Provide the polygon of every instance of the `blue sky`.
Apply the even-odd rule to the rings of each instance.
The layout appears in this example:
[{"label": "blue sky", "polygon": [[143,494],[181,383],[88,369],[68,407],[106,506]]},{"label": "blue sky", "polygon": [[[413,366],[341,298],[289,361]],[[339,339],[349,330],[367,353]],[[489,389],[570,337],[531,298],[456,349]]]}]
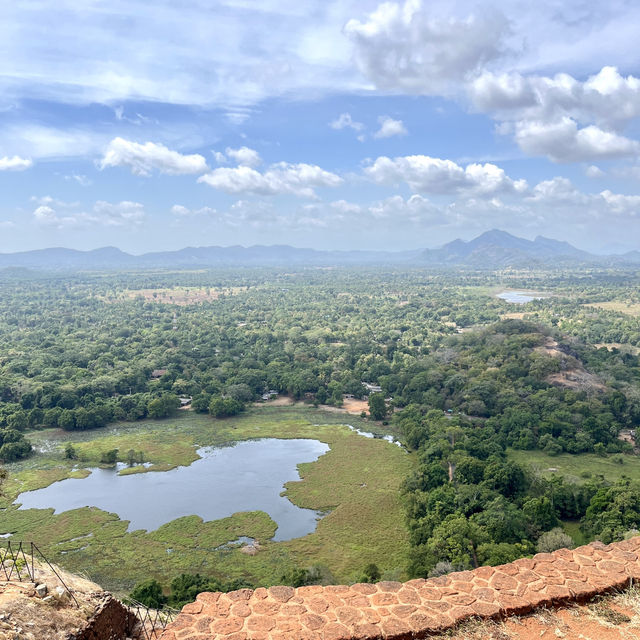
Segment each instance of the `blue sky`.
[{"label": "blue sky", "polygon": [[0,252],[59,246],[88,249],[112,244],[133,253],[189,246],[280,243],[319,248],[407,249],[437,246],[456,237],[468,239],[495,226],[528,238],[544,234],[599,253],[640,249],[640,50],[637,46],[640,4],[621,1],[548,0],[541,2],[419,2],[249,0],[158,2],[135,0],[26,0],[2,6],[0,17]]}]

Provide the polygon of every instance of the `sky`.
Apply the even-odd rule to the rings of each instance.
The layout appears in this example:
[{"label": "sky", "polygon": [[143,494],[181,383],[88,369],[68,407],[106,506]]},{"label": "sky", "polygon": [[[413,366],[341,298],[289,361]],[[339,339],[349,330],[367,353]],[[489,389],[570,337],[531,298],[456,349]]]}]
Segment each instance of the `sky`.
[{"label": "sky", "polygon": [[282,244],[323,249],[412,249],[437,246],[459,237],[467,240],[494,227],[531,239],[540,234],[598,253],[619,253],[640,248],[640,2],[616,0],[607,3],[577,0],[379,2],[367,0],[155,0],[23,0],[1,3],[0,26],[0,253],[60,246],[86,250],[111,245],[135,254],[188,246]]}]

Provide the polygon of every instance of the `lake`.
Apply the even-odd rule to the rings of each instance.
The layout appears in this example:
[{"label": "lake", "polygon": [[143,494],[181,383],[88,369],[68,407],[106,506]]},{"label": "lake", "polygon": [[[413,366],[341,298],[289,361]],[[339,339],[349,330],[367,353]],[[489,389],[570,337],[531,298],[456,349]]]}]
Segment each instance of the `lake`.
[{"label": "lake", "polygon": [[168,522],[187,515],[199,515],[204,521],[221,519],[242,511],[264,511],[278,524],[273,540],[282,541],[304,536],[314,531],[321,515],[315,510],[299,508],[281,494],[286,482],[300,480],[297,465],[304,462],[313,462],[330,449],[327,444],[311,439],[268,439],[242,441],[226,447],[207,447],[197,450],[201,458],[188,465],[168,471],[118,475],[118,468],[92,468],[89,476],[82,479],[65,479],[41,489],[20,494],[15,502],[22,509],[39,509],[54,508],[56,513],[89,506],[113,513],[130,522],[129,531],[140,529],[151,531]]},{"label": "lake", "polygon": [[524,304],[535,300],[544,298],[544,295],[535,292],[525,291],[504,291],[495,296],[510,303],[517,304]]}]

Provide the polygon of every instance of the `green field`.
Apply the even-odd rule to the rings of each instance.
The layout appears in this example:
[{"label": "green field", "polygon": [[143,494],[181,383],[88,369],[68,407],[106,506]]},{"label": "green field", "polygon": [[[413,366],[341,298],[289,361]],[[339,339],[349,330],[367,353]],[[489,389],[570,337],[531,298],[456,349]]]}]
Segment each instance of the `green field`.
[{"label": "green field", "polygon": [[[53,429],[29,434],[38,453],[24,462],[7,465],[10,474],[4,488],[2,531],[19,540],[33,540],[49,557],[71,571],[83,573],[114,591],[125,592],[138,581],[154,576],[165,584],[180,572],[197,572],[228,578],[243,577],[255,583],[269,584],[294,566],[322,565],[339,581],[357,580],[363,568],[372,561],[390,575],[403,577],[408,544],[398,487],[411,468],[412,457],[393,444],[356,435],[343,422],[371,430],[372,426],[359,418],[301,407],[281,408],[259,407],[238,418],[219,420],[185,411],[174,419],[119,424],[94,432],[64,433]],[[85,508],[53,515],[53,510],[19,510],[11,504],[20,491],[39,488],[66,477],[84,475],[84,467],[96,466],[102,452],[118,447],[122,460],[129,449],[143,452],[145,461],[153,463],[149,474],[194,461],[197,447],[262,437],[313,438],[327,443],[331,449],[316,462],[299,465],[302,480],[287,485],[287,496],[298,506],[329,511],[311,535],[285,542],[269,542],[277,525],[263,512],[242,513],[208,523],[195,516],[179,518],[150,533],[143,531],[126,532],[128,522],[94,508]],[[258,539],[262,549],[253,557],[234,548],[218,548],[242,535]],[[79,455],[79,461],[65,461],[63,452],[66,442],[71,442]]]},{"label": "green field", "polygon": [[613,454],[606,457],[601,457],[595,454],[585,454],[575,455],[569,454],[549,455],[537,450],[508,450],[507,454],[509,458],[538,472],[547,477],[555,475],[564,475],[567,480],[579,483],[602,476],[610,482],[614,482],[624,476],[640,481],[640,457],[629,454]]}]

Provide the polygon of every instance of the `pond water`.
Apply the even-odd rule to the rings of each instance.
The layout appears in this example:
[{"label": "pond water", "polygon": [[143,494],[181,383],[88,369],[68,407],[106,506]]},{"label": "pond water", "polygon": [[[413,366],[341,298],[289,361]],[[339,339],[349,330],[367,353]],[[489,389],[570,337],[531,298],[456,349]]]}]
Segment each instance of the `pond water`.
[{"label": "pond water", "polygon": [[198,515],[206,521],[224,518],[237,512],[261,510],[267,513],[278,525],[274,540],[281,541],[303,536],[314,531],[321,514],[313,510],[298,507],[281,494],[285,482],[300,480],[296,464],[315,461],[330,449],[325,443],[309,439],[268,439],[243,441],[227,447],[207,447],[197,450],[201,458],[188,465],[164,472],[150,472],[119,476],[116,469],[93,468],[89,477],[81,479],[70,478],[52,484],[45,488],[20,494],[16,500],[21,509],[40,508],[54,508],[56,513],[87,506],[97,507],[130,522],[129,531],[140,529],[153,530],[165,523],[187,515]]},{"label": "pond water", "polygon": [[526,291],[504,291],[496,295],[497,297],[510,303],[517,304],[524,304],[544,297],[543,295],[536,292]]}]

